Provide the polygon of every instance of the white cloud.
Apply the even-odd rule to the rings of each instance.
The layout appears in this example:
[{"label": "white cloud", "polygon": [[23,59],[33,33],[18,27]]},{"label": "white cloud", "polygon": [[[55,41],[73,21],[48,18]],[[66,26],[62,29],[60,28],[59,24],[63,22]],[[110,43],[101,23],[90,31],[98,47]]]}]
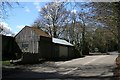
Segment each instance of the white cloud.
[{"label": "white cloud", "polygon": [[20,29],[24,28],[26,26],[22,25],[17,25],[17,28]]},{"label": "white cloud", "polygon": [[12,36],[14,33],[13,34],[12,30],[7,23],[3,22],[0,22],[0,28],[2,29],[2,33],[1,31],[0,34],[3,34],[8,36]]},{"label": "white cloud", "polygon": [[40,5],[38,4],[41,2],[35,2],[33,3],[38,11],[42,10],[41,9]]},{"label": "white cloud", "polygon": [[4,27],[3,28],[11,30],[11,29],[8,25],[8,24],[4,22],[0,22],[0,25],[3,25],[1,26],[0,27]]}]

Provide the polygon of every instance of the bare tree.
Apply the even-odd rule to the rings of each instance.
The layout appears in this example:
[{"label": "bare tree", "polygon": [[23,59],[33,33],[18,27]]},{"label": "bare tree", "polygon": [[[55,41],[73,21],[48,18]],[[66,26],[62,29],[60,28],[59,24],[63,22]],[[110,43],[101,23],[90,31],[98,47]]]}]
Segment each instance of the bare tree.
[{"label": "bare tree", "polygon": [[89,14],[91,14],[90,10],[91,11],[89,8],[89,4],[85,3],[74,3],[74,6],[72,7],[74,7],[72,12],[71,13],[70,17],[68,18],[70,18],[70,22],[68,26],[67,31],[65,33],[67,32],[68,36],[70,42],[74,44],[78,51],[79,49],[79,52],[81,47],[81,53],[83,54],[87,54],[89,53],[85,51],[88,51],[85,49],[89,46],[87,46],[86,38],[85,40],[88,25],[92,23],[93,25],[94,22],[91,17],[93,16]]},{"label": "bare tree", "polygon": [[65,26],[67,22],[66,23],[67,19],[68,15],[69,17],[69,12],[67,12],[67,11],[64,7],[64,2],[50,2],[52,3],[48,3],[41,9],[39,18],[35,21],[35,25],[36,24],[44,30],[48,32],[52,37],[59,37],[61,34],[63,30],[63,26]]},{"label": "bare tree", "polygon": [[[90,17],[94,16],[90,14],[92,14],[91,10],[92,11],[90,7],[88,6],[91,4],[87,3],[76,3],[77,6],[75,6],[79,8],[78,15],[78,19],[79,23],[81,26],[81,31],[82,29],[81,34],[81,53],[84,54],[89,54],[89,47],[88,49],[89,46],[87,41],[86,40],[86,36],[87,30],[89,26],[89,24],[92,24],[91,23],[95,25],[94,23],[95,23],[93,19]],[[92,30],[92,26],[91,25],[91,30]]]},{"label": "bare tree", "polygon": [[63,37],[71,43],[74,44],[75,48],[80,52],[80,43],[81,39],[80,41],[81,35],[82,29],[81,31],[82,27],[81,29],[81,24],[77,21],[78,17],[78,15],[76,11],[77,10],[72,10],[70,13],[69,20],[70,18],[70,20],[67,26],[66,25],[66,29],[65,29],[63,34],[64,36]]},{"label": "bare tree", "polygon": [[18,5],[20,4],[17,2],[0,2],[0,19],[6,19],[9,15],[10,10],[15,7],[16,3]]}]

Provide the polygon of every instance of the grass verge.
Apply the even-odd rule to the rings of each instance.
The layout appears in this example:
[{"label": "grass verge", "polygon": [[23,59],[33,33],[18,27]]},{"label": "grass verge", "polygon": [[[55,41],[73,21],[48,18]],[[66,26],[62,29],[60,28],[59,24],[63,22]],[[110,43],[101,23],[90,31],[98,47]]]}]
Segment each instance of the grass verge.
[{"label": "grass verge", "polygon": [[2,61],[2,65],[5,66],[10,66],[11,64],[9,60],[5,61]]}]

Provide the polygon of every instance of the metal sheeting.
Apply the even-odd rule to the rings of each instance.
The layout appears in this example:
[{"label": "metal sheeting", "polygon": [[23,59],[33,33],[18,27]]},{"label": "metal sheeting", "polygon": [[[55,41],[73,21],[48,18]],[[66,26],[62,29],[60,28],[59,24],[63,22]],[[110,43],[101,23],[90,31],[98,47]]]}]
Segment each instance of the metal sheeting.
[{"label": "metal sheeting", "polygon": [[59,46],[59,57],[68,57],[68,47],[64,46]]},{"label": "metal sheeting", "polygon": [[55,43],[64,45],[73,46],[73,45],[65,40],[54,38],[52,38],[52,42]]}]

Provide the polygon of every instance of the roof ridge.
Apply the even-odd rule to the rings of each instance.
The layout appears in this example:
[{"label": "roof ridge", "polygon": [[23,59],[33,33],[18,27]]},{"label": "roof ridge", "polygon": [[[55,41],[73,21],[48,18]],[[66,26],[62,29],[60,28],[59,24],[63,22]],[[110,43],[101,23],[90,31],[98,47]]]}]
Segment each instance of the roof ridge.
[{"label": "roof ridge", "polygon": [[40,28],[35,27],[31,27],[27,26],[30,28],[31,28],[32,32],[33,31],[40,36],[50,37],[50,35],[46,32],[44,31]]}]

